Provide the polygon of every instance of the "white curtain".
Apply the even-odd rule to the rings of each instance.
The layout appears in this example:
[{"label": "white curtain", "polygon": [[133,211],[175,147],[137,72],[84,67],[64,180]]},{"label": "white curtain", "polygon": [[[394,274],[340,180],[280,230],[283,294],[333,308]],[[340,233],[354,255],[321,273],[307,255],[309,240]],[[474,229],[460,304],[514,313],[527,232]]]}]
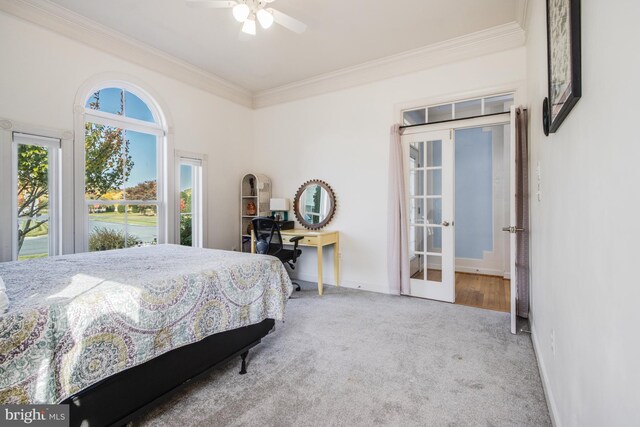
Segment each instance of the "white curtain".
[{"label": "white curtain", "polygon": [[400,125],[396,124],[391,127],[390,139],[389,162],[388,220],[388,276],[390,293],[398,295],[410,293],[410,275],[406,203],[405,177]]}]

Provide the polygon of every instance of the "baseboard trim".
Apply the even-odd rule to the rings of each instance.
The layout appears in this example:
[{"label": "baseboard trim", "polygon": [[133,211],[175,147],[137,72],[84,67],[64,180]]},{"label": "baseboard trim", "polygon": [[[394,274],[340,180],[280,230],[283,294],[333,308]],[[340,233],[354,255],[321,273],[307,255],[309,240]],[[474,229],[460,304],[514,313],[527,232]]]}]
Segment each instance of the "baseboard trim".
[{"label": "baseboard trim", "polygon": [[[340,283],[340,287],[373,292],[385,294],[390,294],[389,290],[386,286],[370,284],[369,283],[345,281],[341,280]],[[294,275],[292,272],[291,277],[292,281],[298,280],[312,283],[317,284],[317,275],[302,274],[298,274],[297,271]],[[331,280],[323,280],[323,285],[335,286],[335,283],[333,279],[333,274],[331,274]]]},{"label": "baseboard trim", "polygon": [[504,273],[502,270],[471,267],[461,266],[456,266],[455,269],[456,272],[482,275],[493,276],[504,277]]},{"label": "baseboard trim", "polygon": [[529,319],[531,331],[531,336],[534,352],[538,366],[540,375],[542,382],[543,390],[552,423],[554,427],[561,427],[561,424],[557,416],[558,412],[553,396],[545,367],[544,361],[539,350],[540,347],[538,342],[535,324],[531,315]]}]

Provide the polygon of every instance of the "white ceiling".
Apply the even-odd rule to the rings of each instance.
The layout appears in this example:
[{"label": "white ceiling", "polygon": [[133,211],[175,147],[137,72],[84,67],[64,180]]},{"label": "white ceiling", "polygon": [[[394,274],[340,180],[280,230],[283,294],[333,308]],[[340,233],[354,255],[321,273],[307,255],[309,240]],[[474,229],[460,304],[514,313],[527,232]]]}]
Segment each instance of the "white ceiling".
[{"label": "white ceiling", "polygon": [[196,9],[188,7],[183,0],[52,0],[52,2],[139,41],[172,55],[253,92],[266,90],[403,52],[496,26],[519,20],[520,0],[276,0],[272,6],[306,23],[309,29],[304,34],[298,35],[276,25],[268,30],[259,29],[256,37],[240,35],[240,24],[235,21],[229,9]]}]

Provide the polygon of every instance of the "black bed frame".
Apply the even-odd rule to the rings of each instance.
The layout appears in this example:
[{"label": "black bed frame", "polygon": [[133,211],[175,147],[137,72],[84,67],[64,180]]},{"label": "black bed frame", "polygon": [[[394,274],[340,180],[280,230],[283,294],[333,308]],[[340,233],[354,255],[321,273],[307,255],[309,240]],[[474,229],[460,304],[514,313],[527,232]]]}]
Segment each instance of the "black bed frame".
[{"label": "black bed frame", "polygon": [[258,344],[274,327],[275,321],[270,318],[258,324],[212,335],[198,342],[175,349],[145,363],[114,375],[78,393],[62,402],[70,405],[71,426],[121,426],[143,415],[159,404],[165,401],[191,381],[205,375],[212,369],[239,355],[243,358],[240,374],[246,373],[246,357],[250,349]]}]

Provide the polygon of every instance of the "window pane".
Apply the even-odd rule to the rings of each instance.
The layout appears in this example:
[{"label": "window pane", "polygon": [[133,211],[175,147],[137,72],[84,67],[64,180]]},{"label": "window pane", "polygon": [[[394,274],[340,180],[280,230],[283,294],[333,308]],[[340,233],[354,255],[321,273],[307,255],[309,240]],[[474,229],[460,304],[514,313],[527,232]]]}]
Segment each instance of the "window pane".
[{"label": "window pane", "polygon": [[427,204],[427,220],[429,224],[442,224],[442,197],[437,198],[430,198],[426,200]]},{"label": "window pane", "polygon": [[424,255],[416,254],[410,252],[410,270],[411,278],[423,280],[424,276]]},{"label": "window pane", "polygon": [[485,98],[485,114],[491,114],[498,113],[507,112],[513,104],[513,94],[506,95],[502,95],[493,97]]},{"label": "window pane", "polygon": [[[439,283],[442,282],[442,270],[441,272],[442,258],[438,255],[430,255],[426,256],[418,255],[411,260],[411,271],[413,279],[426,280]],[[427,273],[425,279],[425,269]]]},{"label": "window pane", "polygon": [[193,182],[193,166],[181,164],[180,167],[180,213],[192,213],[192,204]]},{"label": "window pane", "polygon": [[126,156],[128,142],[124,139],[124,132],[118,128],[86,122],[85,127],[85,198],[91,200],[121,200],[123,196],[123,185],[125,176],[131,169],[133,165],[130,157]]},{"label": "window pane", "polygon": [[145,246],[158,244],[158,218],[156,205],[128,205],[127,216],[127,247],[138,246]]},{"label": "window pane", "polygon": [[123,114],[124,99],[123,98],[123,91],[118,88],[106,88],[94,93],[87,101],[86,108],[92,109],[104,112],[121,115]]},{"label": "window pane", "polygon": [[442,253],[442,227],[427,227],[427,251],[431,253]]},{"label": "window pane", "polygon": [[49,256],[49,250],[49,154],[49,149],[42,146],[18,144],[18,154],[17,165],[18,169],[17,184],[17,213],[19,221],[18,226],[18,239],[17,246],[19,259]]},{"label": "window pane", "polygon": [[424,237],[425,227],[419,226],[410,226],[410,248],[413,253],[420,252],[424,252]]},{"label": "window pane", "polygon": [[423,170],[410,170],[409,193],[410,196],[414,196],[418,195],[419,196],[424,195],[424,186],[425,174]]},{"label": "window pane", "polygon": [[442,196],[442,169],[435,169],[433,170],[427,170],[427,189],[426,196]]},{"label": "window pane", "polygon": [[126,167],[130,167],[130,171],[127,176],[125,188],[125,196],[127,200],[157,200],[157,160],[156,143],[157,139],[155,135],[126,130],[125,135],[126,139],[127,161]]},{"label": "window pane", "polygon": [[437,140],[435,141],[427,141],[427,167],[442,167],[442,140]]},{"label": "window pane", "polygon": [[193,215],[189,213],[185,214],[181,213],[180,216],[180,245],[187,246],[193,246]]},{"label": "window pane", "polygon": [[101,251],[115,249],[121,249],[126,247],[125,225],[127,216],[124,204],[113,205],[93,204],[88,205],[89,221],[89,251]]},{"label": "window pane", "polygon": [[424,224],[424,199],[419,199],[411,198],[410,203],[409,213],[410,217],[409,219],[411,224]]},{"label": "window pane", "polygon": [[410,111],[405,111],[403,114],[403,119],[404,125],[408,125],[423,124],[426,122],[426,110],[424,108]]},{"label": "window pane", "polygon": [[18,247],[18,259],[21,260],[35,258],[45,257],[49,255],[49,231],[48,227],[49,221],[47,217],[41,217],[37,219],[19,219],[19,227],[18,234],[19,238]]},{"label": "window pane", "polygon": [[138,97],[130,92],[125,91],[125,116],[136,119],[149,122],[155,122],[153,115],[147,104]]},{"label": "window pane", "polygon": [[424,142],[414,142],[410,144],[409,152],[410,160],[410,168],[419,168],[424,167]]},{"label": "window pane", "polygon": [[88,206],[89,218],[89,251],[97,251],[126,248],[127,247],[157,244],[158,229],[157,205],[126,205],[122,204],[114,205],[92,204]]},{"label": "window pane", "polygon": [[458,119],[473,117],[482,115],[482,103],[481,99],[472,100],[461,102],[455,104],[455,118]]},{"label": "window pane", "polygon": [[430,255],[426,257],[427,271],[427,280],[435,282],[442,282],[442,256],[434,256]]},{"label": "window pane", "polygon": [[193,174],[194,168],[192,165],[182,164],[180,166],[180,244],[186,246],[193,246],[193,203],[192,199],[194,186]]},{"label": "window pane", "polygon": [[448,120],[452,120],[452,104],[445,105],[437,106],[428,108],[428,122],[430,123]]}]

